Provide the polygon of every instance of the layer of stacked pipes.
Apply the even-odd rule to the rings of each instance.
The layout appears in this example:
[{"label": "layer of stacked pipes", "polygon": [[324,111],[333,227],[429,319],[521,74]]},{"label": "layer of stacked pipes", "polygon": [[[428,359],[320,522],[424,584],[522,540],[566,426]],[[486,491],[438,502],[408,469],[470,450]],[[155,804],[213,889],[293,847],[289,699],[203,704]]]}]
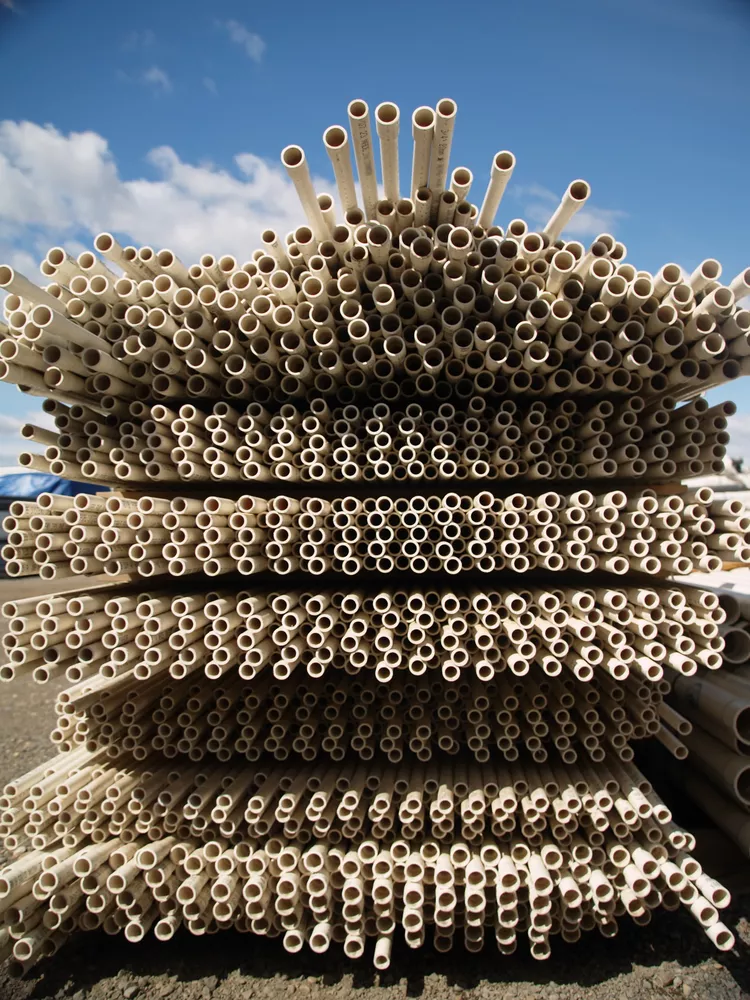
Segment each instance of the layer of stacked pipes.
[{"label": "layer of stacked pipes", "polygon": [[750,561],[750,518],[738,501],[716,500],[708,487],[681,493],[576,490],[571,493],[510,494],[501,497],[489,492],[402,497],[324,497],[257,496],[190,498],[95,496],[80,493],[76,498],[41,494],[36,502],[13,502],[3,524],[8,539],[3,551],[11,577],[40,573],[46,580],[75,575],[105,574],[114,577],[127,573],[145,576],[206,574],[212,577],[233,573],[250,576],[267,571],[282,575],[300,571],[311,574],[408,571],[414,574],[544,570],[589,573],[599,569],[622,575],[632,569],[650,575],[720,570],[724,564]]},{"label": "layer of stacked pipes", "polygon": [[47,468],[56,475],[130,484],[251,481],[324,482],[542,480],[568,481],[623,476],[656,480],[720,471],[728,442],[727,418],[735,412],[734,404],[724,403],[710,408],[703,397],[674,409],[662,403],[643,413],[643,398],[631,397],[616,406],[608,398],[580,409],[576,400],[517,402],[510,398],[490,407],[483,396],[471,396],[465,401],[466,409],[448,402],[410,402],[398,410],[383,402],[361,407],[353,403],[331,409],[325,399],[312,399],[307,409],[287,402],[274,414],[258,403],[234,404],[218,401],[207,414],[193,403],[174,406],[136,402],[127,407],[127,418],[53,401],[47,407],[57,430],[25,424],[22,437],[46,446],[44,458],[26,453],[21,464]]},{"label": "layer of stacked pipes", "polygon": [[323,770],[295,767],[250,771],[223,766],[177,768],[163,759],[119,766],[82,748],[54,759],[4,789],[6,840],[31,848],[0,874],[5,952],[12,950],[19,971],[55,952],[74,929],[102,929],[138,942],[152,927],[158,940],[169,939],[181,925],[196,935],[227,927],[282,938],[290,953],[307,944],[319,954],[338,941],[351,959],[362,956],[367,938],[375,938],[374,963],[380,969],[389,965],[395,927],[400,926],[410,948],[425,944],[425,925],[434,925],[433,946],[448,951],[457,937],[473,952],[494,936],[501,953],[513,953],[520,935],[527,937],[533,957],[548,958],[551,934],[571,942],[595,927],[607,938],[617,934],[619,917],[647,925],[654,907],[685,908],[719,949],[731,949],[734,937],[719,916],[731,897],[690,855],[695,840],[673,824],[670,813],[638,769],[621,761],[594,770],[552,762],[540,766],[527,761],[508,766],[437,764],[398,767],[336,766]]},{"label": "layer of stacked pipes", "polygon": [[274,592],[228,588],[207,593],[199,584],[183,593],[158,581],[152,591],[104,586],[93,591],[8,602],[2,609],[9,618],[9,630],[2,641],[10,662],[1,669],[4,680],[29,673],[41,684],[57,673],[87,688],[149,681],[163,673],[177,681],[201,675],[214,682],[235,668],[242,682],[267,677],[282,682],[296,672],[295,682],[364,673],[385,685],[398,675],[408,679],[439,677],[449,685],[467,678],[474,685],[527,676],[536,665],[539,679],[605,683],[660,681],[672,672],[692,676],[700,666],[713,671],[721,666],[724,641],[719,631],[725,614],[711,593],[687,587],[615,586],[605,576],[604,586],[526,587],[519,581],[514,590],[477,589],[350,591],[323,590]]},{"label": "layer of stacked pipes", "polygon": [[[349,126],[325,130],[337,196],[314,191],[303,149],[288,145],[281,156],[307,220],[287,235],[266,230],[247,260],[207,253],[188,267],[169,249],[121,245],[107,232],[76,258],[54,246],[40,264],[45,288],[0,265],[5,322],[0,322],[0,379],[38,396],[55,429],[27,424],[21,437],[46,449],[20,455],[21,466],[115,491],[13,503],[4,522],[6,571],[80,588],[7,602],[2,680],[55,681],[55,758],[7,785],[0,797],[0,834],[13,860],[0,871],[0,953],[21,974],[81,929],[167,940],[181,928],[199,935],[229,927],[282,939],[288,952],[341,945],[350,959],[369,953],[378,970],[389,967],[394,942],[478,951],[489,938],[507,955],[525,939],[534,958],[548,958],[553,936],[572,943],[589,930],[612,938],[625,918],[645,926],[656,908],[686,911],[720,950],[735,944],[720,915],[731,897],[694,859],[695,837],[677,826],[634,755],[650,739],[674,768],[690,765],[689,784],[747,805],[747,771],[732,772],[722,754],[747,750],[746,713],[729,718],[719,695],[746,683],[724,668],[740,641],[724,597],[671,578],[750,562],[750,518],[740,504],[678,481],[722,470],[734,404],[708,405],[704,391],[750,372],[750,268],[723,284],[721,263],[708,257],[689,276],[671,262],[652,274],[626,262],[626,246],[605,232],[586,246],[561,234],[590,196],[589,184],[576,179],[539,232],[520,219],[494,224],[516,158],[505,150],[493,156],[487,188],[474,204],[470,169],[449,166],[457,106],[445,99],[414,112],[411,188],[399,189],[397,105],[350,103]],[[378,192],[374,155],[379,145],[384,198]]]},{"label": "layer of stacked pipes", "polygon": [[[750,268],[723,285],[721,263],[707,258],[689,276],[670,262],[653,275],[626,262],[626,247],[605,232],[587,247],[560,234],[591,194],[586,181],[573,181],[546,226],[534,233],[521,218],[503,228],[493,222],[516,162],[512,154],[502,150],[492,160],[490,181],[480,207],[468,200],[472,172],[462,167],[432,175],[429,164],[435,125],[424,128],[413,123],[421,144],[409,197],[401,198],[389,135],[383,168],[388,171],[387,199],[356,201],[347,130],[336,126],[326,131],[344,217],[340,222],[331,195],[314,193],[302,149],[290,145],[281,158],[296,187],[309,222],[284,236],[267,229],[248,262],[207,254],[188,268],[168,249],[121,247],[109,232],[95,238],[95,249],[74,257],[54,246],[42,261],[43,289],[7,265],[0,266],[0,286],[6,293],[0,352],[0,378],[55,400],[83,407],[83,424],[95,425],[91,433],[64,433],[46,457],[24,454],[25,463],[63,475],[114,483],[145,478],[214,479],[298,474],[313,467],[311,478],[351,478],[350,458],[334,459],[331,440],[309,412],[309,437],[321,437],[322,459],[314,444],[288,441],[288,426],[254,434],[245,445],[231,428],[212,446],[215,461],[201,456],[202,449],[178,444],[172,429],[175,402],[194,398],[199,419],[216,400],[228,401],[230,415],[255,402],[261,411],[281,405],[346,407],[366,396],[371,404],[450,403],[542,402],[553,396],[558,417],[563,403],[580,399],[581,417],[598,403],[612,414],[611,399],[651,414],[654,433],[664,428],[661,411],[745,372],[750,364],[750,312],[738,304],[750,289]],[[601,445],[617,456],[561,463],[600,470],[601,462],[620,462],[630,476],[662,461],[676,462],[681,476],[720,470],[726,442],[723,427],[683,431],[677,459],[640,458],[637,439],[619,412]],[[503,425],[466,467],[481,463],[474,475],[522,476],[540,441],[528,419],[517,457]],[[453,458],[391,460],[394,443],[383,440],[384,460],[416,479],[429,467],[450,478]],[[354,141],[360,175],[375,176],[370,138]],[[354,102],[351,123],[358,137],[371,134],[370,114],[364,102]],[[131,433],[107,434],[105,416],[135,421]],[[654,434],[645,451],[670,446]],[[181,434],[200,439],[189,422]],[[144,435],[143,420],[156,428]],[[420,453],[423,444],[403,446]]]}]

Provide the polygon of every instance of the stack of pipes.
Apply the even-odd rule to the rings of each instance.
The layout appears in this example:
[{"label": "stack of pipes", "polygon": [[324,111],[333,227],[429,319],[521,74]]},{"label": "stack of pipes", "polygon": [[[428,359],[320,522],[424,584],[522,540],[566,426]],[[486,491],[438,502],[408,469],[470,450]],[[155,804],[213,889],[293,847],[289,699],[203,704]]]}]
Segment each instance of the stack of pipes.
[{"label": "stack of pipes", "polygon": [[[723,285],[719,261],[707,259],[688,277],[672,263],[652,275],[625,262],[625,245],[603,233],[587,247],[560,234],[591,193],[586,181],[574,181],[544,229],[534,233],[521,218],[497,227],[494,220],[516,161],[509,151],[496,154],[481,205],[470,202],[471,170],[449,167],[457,105],[447,98],[414,112],[411,187],[402,198],[398,158],[399,108],[351,104],[348,125],[324,132],[339,197],[314,192],[303,149],[289,145],[281,155],[308,221],[284,237],[268,229],[246,262],[207,253],[187,267],[170,250],[121,245],[107,232],[76,259],[54,246],[42,261],[45,288],[0,265],[6,323],[0,334],[0,378],[41,397],[55,430],[27,425],[21,435],[46,451],[21,455],[23,466],[111,487],[115,492],[14,504],[4,524],[9,575],[81,579],[78,591],[8,602],[1,680],[65,678],[52,737],[58,756],[6,786],[0,798],[0,833],[14,860],[0,871],[0,954],[21,974],[80,929],[167,940],[181,927],[200,935],[228,927],[281,938],[288,952],[340,945],[359,958],[372,937],[376,968],[388,968],[396,930],[409,946],[482,948],[488,929],[505,955],[524,937],[534,958],[548,958],[552,935],[574,942],[589,929],[611,938],[625,917],[645,926],[655,908],[686,909],[719,949],[735,943],[720,914],[730,896],[691,856],[695,837],[679,828],[634,759],[633,743],[655,737],[676,762],[693,756],[698,770],[747,804],[747,770],[729,772],[725,758],[746,746],[745,710],[726,715],[744,680],[719,668],[742,645],[723,597],[669,578],[750,560],[750,518],[741,507],[678,481],[723,468],[733,404],[708,407],[702,392],[750,371],[750,269]],[[384,199],[377,197],[374,130],[379,140]]]},{"label": "stack of pipes", "polygon": [[2,526],[8,534],[3,552],[10,577],[40,573],[45,580],[75,575],[132,573],[147,577],[203,573],[213,577],[235,572],[248,577],[268,570],[281,575],[299,571],[312,574],[408,571],[416,574],[542,570],[589,572],[601,569],[620,575],[633,570],[652,575],[720,570],[725,563],[750,561],[750,516],[730,514],[727,501],[714,500],[710,489],[705,487],[679,494],[615,490],[597,495],[588,490],[498,496],[489,492],[403,497],[323,497],[257,496],[189,498],[94,496],[61,497],[42,493],[36,502],[13,502]]},{"label": "stack of pipes", "polygon": [[[750,857],[750,666],[750,595],[722,588],[710,592],[718,600],[726,618],[722,630],[724,642],[722,670],[708,674],[701,668],[690,678],[682,678],[675,682],[669,698],[669,711],[675,711],[675,720],[666,719],[673,732],[683,731],[681,738],[688,752],[687,771],[680,774],[679,779],[691,797],[738,846],[746,857]],[[738,500],[725,501],[732,504],[738,513],[742,505]]]},{"label": "stack of pipes", "polygon": [[467,399],[465,410],[443,401],[430,410],[428,403],[410,402],[401,411],[382,401],[363,408],[353,403],[331,409],[325,399],[317,396],[303,409],[287,402],[275,413],[256,402],[242,406],[219,401],[206,414],[193,403],[170,407],[137,402],[128,406],[127,419],[53,401],[47,408],[56,425],[55,431],[28,424],[20,432],[25,439],[45,446],[44,457],[23,452],[20,462],[26,467],[48,467],[53,474],[105,479],[124,484],[227,482],[336,482],[492,480],[575,480],[634,476],[651,481],[720,471],[728,442],[727,417],[734,413],[734,404],[726,403],[709,408],[703,397],[671,410],[667,398],[644,414],[642,397],[627,398],[614,418],[614,403],[607,398],[581,408],[573,397],[556,402],[504,400],[492,407],[482,395]]},{"label": "stack of pipes", "polygon": [[480,686],[495,683],[501,674],[525,677],[535,665],[540,678],[571,678],[617,686],[630,680],[661,682],[665,668],[692,677],[699,666],[713,671],[721,666],[724,641],[719,629],[725,617],[715,595],[680,587],[616,587],[604,576],[605,585],[499,590],[325,591],[272,593],[226,587],[217,591],[161,589],[141,593],[132,585],[48,598],[8,602],[2,607],[10,626],[2,641],[9,659],[0,676],[9,681],[17,674],[31,674],[39,684],[64,671],[68,680],[89,685],[97,674],[102,681],[149,681],[161,672],[178,681],[200,671],[214,681],[235,668],[243,681],[255,680],[261,674],[285,681],[294,670],[315,680],[332,671],[372,673],[378,683],[390,683],[397,671],[431,681],[438,676],[451,685],[464,679]]}]

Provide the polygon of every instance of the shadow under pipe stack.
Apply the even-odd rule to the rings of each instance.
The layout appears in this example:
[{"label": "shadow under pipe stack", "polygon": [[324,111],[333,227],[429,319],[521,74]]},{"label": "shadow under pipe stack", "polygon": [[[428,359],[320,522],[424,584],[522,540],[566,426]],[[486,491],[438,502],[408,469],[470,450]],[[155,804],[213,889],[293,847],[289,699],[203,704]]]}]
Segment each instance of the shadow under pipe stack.
[{"label": "shadow under pipe stack", "polygon": [[[288,145],[280,157],[298,192],[307,223],[286,235],[267,230],[246,262],[208,254],[186,267],[171,250],[121,245],[107,232],[75,260],[57,246],[42,261],[45,289],[2,265],[6,321],[0,325],[0,378],[44,399],[56,430],[27,426],[21,433],[47,450],[21,455],[21,465],[101,485],[102,493],[15,503],[6,522],[8,574],[81,585],[64,593],[8,602],[3,678],[68,679],[57,700],[53,758],[4,787],[0,804],[0,833],[13,860],[0,873],[0,952],[20,975],[80,930],[169,940],[181,927],[198,936],[227,928],[281,938],[287,950],[338,948],[387,969],[394,942],[478,951],[491,939],[508,955],[522,942],[537,959],[593,930],[612,938],[624,919],[646,926],[656,908],[686,909],[720,950],[735,944],[721,917],[730,895],[691,855],[696,838],[679,827],[634,760],[633,745],[660,740],[699,802],[723,811],[720,823],[749,853],[750,689],[742,668],[725,669],[723,647],[748,658],[730,598],[674,579],[750,561],[750,519],[740,505],[688,480],[723,469],[732,404],[709,407],[701,393],[750,371],[750,269],[724,284],[720,262],[708,258],[689,276],[670,263],[653,275],[626,262],[626,247],[604,232],[587,247],[560,234],[590,196],[587,182],[574,180],[544,230],[532,232],[522,218],[494,224],[516,158],[499,151],[477,205],[470,200],[471,170],[449,167],[457,105],[446,99],[414,111],[411,190],[399,189],[399,107],[351,105],[348,124],[324,132],[338,194],[315,193],[302,148]],[[378,198],[375,131],[385,197]]]}]

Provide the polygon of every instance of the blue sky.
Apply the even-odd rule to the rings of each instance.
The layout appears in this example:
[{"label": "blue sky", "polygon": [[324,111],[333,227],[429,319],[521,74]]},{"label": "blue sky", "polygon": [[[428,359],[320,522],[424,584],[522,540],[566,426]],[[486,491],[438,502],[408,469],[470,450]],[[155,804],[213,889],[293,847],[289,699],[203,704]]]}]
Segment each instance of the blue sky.
[{"label": "blue sky", "polygon": [[[706,255],[721,259],[727,279],[750,264],[750,112],[750,7],[745,0],[649,0],[466,4],[435,1],[426,8],[400,3],[253,4],[237,0],[109,3],[98,0],[0,0],[0,62],[5,94],[0,111],[0,255],[37,279],[36,261],[53,242],[80,249],[103,227],[117,230],[128,239],[174,248],[191,263],[201,250],[249,256],[261,228],[272,223],[285,233],[301,215],[277,159],[282,146],[294,141],[304,146],[319,189],[333,191],[332,172],[320,138],[328,124],[345,124],[349,99],[394,100],[402,109],[401,149],[402,185],[407,187],[411,157],[410,115],[415,107],[450,95],[460,106],[450,166],[468,165],[476,176],[471,199],[481,201],[492,155],[500,148],[512,149],[519,163],[497,219],[543,218],[572,178],[584,177],[592,184],[591,208],[568,232],[585,241],[606,228],[627,244],[629,261],[653,271],[670,259],[691,270]],[[8,434],[38,403],[0,385],[0,464],[9,460]],[[737,401],[745,418],[736,427],[736,442],[750,458],[750,392],[742,382],[721,394]]]}]

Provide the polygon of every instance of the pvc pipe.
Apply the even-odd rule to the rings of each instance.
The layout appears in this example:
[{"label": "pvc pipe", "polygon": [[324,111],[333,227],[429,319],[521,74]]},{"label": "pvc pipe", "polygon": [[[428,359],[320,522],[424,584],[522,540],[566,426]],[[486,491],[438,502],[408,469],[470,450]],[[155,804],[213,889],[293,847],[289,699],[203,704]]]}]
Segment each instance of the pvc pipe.
[{"label": "pvc pipe", "polygon": [[493,223],[503,195],[514,169],[516,161],[514,155],[506,150],[496,153],[492,161],[490,179],[480,210],[477,223],[486,229],[490,227]]},{"label": "pvc pipe", "polygon": [[430,171],[430,164],[435,128],[436,113],[431,107],[423,106],[414,111],[412,117],[412,132],[414,143],[411,182],[411,198],[415,199],[417,190],[428,186]]},{"label": "pvc pipe", "polygon": [[380,142],[381,158],[381,168],[385,198],[394,203],[399,200],[398,136],[399,131],[400,113],[396,104],[385,102],[376,107],[375,116],[377,131]]},{"label": "pvc pipe", "polygon": [[[473,174],[468,168],[462,167],[456,167],[451,174],[451,186],[450,190],[456,195],[459,203],[468,200],[469,191],[473,182]],[[413,193],[412,198],[416,197]]]},{"label": "pvc pipe", "polygon": [[326,240],[329,235],[328,229],[320,209],[310,176],[304,152],[300,146],[291,145],[284,148],[281,155],[281,161],[294,185],[306,216],[317,240]]},{"label": "pvc pipe", "polygon": [[324,144],[331,161],[343,211],[347,212],[358,207],[350,156],[348,135],[345,128],[338,126],[331,126],[324,132],[323,137]]},{"label": "pvc pipe", "polygon": [[363,100],[353,100],[348,107],[348,113],[361,192],[363,200],[366,220],[373,220],[375,216],[375,205],[378,199],[375,163],[372,139],[372,130],[368,106]]},{"label": "pvc pipe", "polygon": [[572,218],[584,205],[590,196],[590,188],[587,182],[577,179],[570,184],[559,206],[555,211],[546,225],[543,232],[554,242]]},{"label": "pvc pipe", "polygon": [[434,136],[432,156],[429,177],[429,186],[433,194],[433,198],[437,198],[445,189],[448,175],[450,154],[457,111],[457,104],[451,99],[445,98],[438,101],[435,111]]},{"label": "pvc pipe", "polygon": [[734,295],[736,299],[743,298],[750,294],[750,267],[738,273],[729,284],[728,288]]},{"label": "pvc pipe", "polygon": [[60,314],[62,306],[61,302],[48,293],[44,291],[24,276],[8,265],[0,265],[0,290],[16,295],[34,305],[41,305]]}]

